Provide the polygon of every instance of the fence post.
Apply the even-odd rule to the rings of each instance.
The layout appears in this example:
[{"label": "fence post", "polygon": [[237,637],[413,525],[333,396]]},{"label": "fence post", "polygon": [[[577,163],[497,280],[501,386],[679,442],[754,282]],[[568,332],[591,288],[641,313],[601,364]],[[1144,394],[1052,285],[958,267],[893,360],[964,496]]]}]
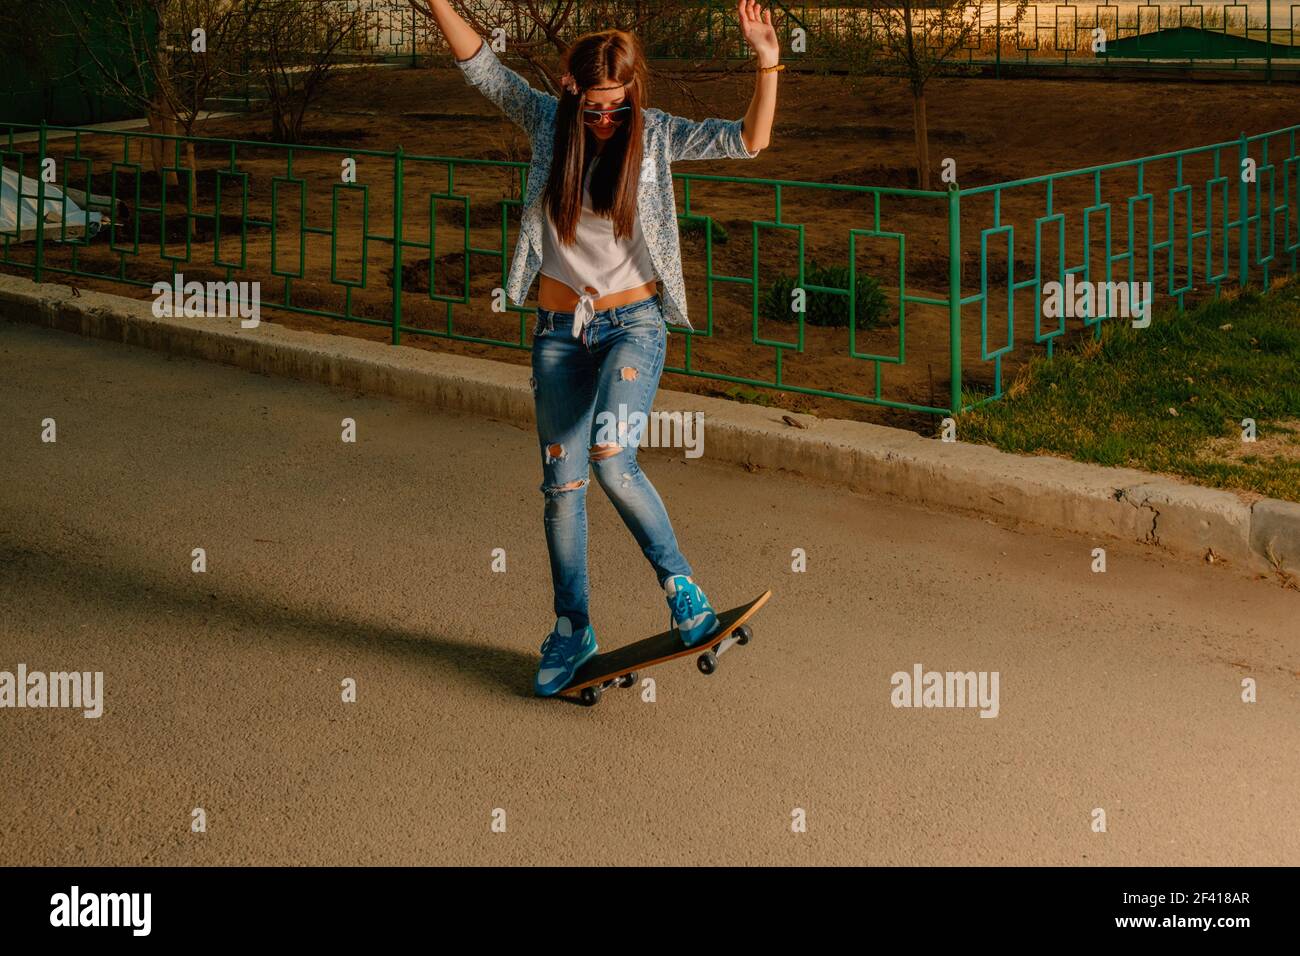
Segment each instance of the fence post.
[{"label": "fence post", "polygon": [[[34,281],[38,283],[43,282],[44,262],[45,181],[44,162],[46,157],[47,137],[46,121],[42,117],[38,137],[38,155],[37,172],[35,256]],[[20,175],[18,187],[18,235],[21,242],[22,201],[23,191]]]},{"label": "fence post", "polygon": [[950,411],[955,416],[962,411],[961,299],[960,200],[960,190],[956,182],[949,184],[948,199],[949,266],[950,370]]},{"label": "fence post", "polygon": [[393,282],[392,333],[391,340],[394,345],[400,344],[400,334],[402,299],[402,271],[403,213],[403,149],[399,144],[394,155],[393,216]]},{"label": "fence post", "polygon": [[1239,255],[1240,286],[1244,288],[1248,284],[1249,268],[1249,231],[1248,227],[1249,211],[1249,201],[1248,184],[1245,177],[1245,162],[1248,157],[1248,142],[1246,134],[1242,132],[1240,140],[1239,160],[1237,174],[1239,181],[1239,211],[1240,221],[1239,238],[1240,242]]}]

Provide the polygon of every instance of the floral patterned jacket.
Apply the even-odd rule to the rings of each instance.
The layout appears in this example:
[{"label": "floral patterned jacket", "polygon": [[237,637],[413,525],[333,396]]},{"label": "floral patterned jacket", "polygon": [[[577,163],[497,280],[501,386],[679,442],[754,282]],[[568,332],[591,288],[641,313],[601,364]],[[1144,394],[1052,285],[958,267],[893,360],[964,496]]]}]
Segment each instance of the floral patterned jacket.
[{"label": "floral patterned jacket", "polygon": [[[747,151],[741,137],[743,120],[706,119],[698,122],[645,107],[642,164],[639,177],[638,210],[650,257],[663,291],[665,319],[669,323],[693,328],[689,322],[681,264],[677,216],[670,166],[675,160],[752,159],[759,153]],[[505,290],[513,304],[522,305],[541,267],[544,210],[540,198],[552,162],[554,122],[558,101],[554,95],[533,89],[525,79],[502,63],[485,41],[470,59],[456,61],[468,83],[478,89],[529,135],[532,149],[520,231]]]}]

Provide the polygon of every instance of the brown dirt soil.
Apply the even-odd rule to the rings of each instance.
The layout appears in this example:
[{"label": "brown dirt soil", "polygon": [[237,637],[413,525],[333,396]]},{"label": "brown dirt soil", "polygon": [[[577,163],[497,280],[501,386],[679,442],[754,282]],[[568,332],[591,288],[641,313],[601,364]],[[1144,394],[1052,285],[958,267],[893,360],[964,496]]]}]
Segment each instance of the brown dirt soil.
[{"label": "brown dirt soil", "polygon": [[[364,68],[340,74],[307,122],[306,142],[332,151],[294,153],[290,174],[284,150],[242,145],[233,151],[248,188],[247,268],[230,277],[261,280],[265,319],[296,327],[388,341],[391,298],[392,159],[358,155],[358,189],[338,189],[340,162],[348,149],[405,150],[408,156],[527,161],[528,141],[450,66],[426,69]],[[963,187],[979,186],[1231,140],[1297,123],[1294,89],[1286,86],[1062,80],[953,79],[933,80],[927,94],[933,165],[952,157]],[[518,208],[501,202],[520,194],[520,171],[509,167],[464,165],[408,157],[404,179],[403,321],[408,328],[505,341],[515,349],[407,331],[402,343],[526,364],[530,315],[491,313],[491,290],[501,285],[517,236]],[[897,188],[913,184],[912,104],[897,80],[807,75],[783,72],[773,143],[754,160],[677,164],[674,173]],[[888,236],[858,239],[857,269],[880,279],[894,316],[876,329],[858,329],[856,350],[886,358],[879,364],[849,355],[848,330],[808,326],[800,353],[795,326],[759,317],[757,337],[791,344],[780,358],[784,384],[871,395],[892,400],[946,407],[949,384],[949,319],[946,305],[906,304],[904,347],[897,318],[898,243]],[[705,335],[692,337],[690,367],[695,372],[774,380],[777,348],[754,343],[751,223],[777,221],[773,185],[691,181],[691,209],[727,232],[713,242],[713,287],[705,280],[703,236],[683,231],[683,260],[692,320]],[[964,384],[991,388],[1001,348],[1003,382],[1057,327],[1050,319],[1034,334],[1034,289],[1016,291],[1013,328],[1007,321],[1007,235],[1015,242],[1011,277],[1018,282],[1033,276],[1035,220],[1047,214],[1045,186],[1009,189],[1000,200],[1001,225],[1015,231],[989,233],[987,323],[976,300],[962,309]],[[1176,234],[1222,220],[1221,190],[1236,188],[1237,147],[1185,161],[1180,192],[1172,159],[1146,164],[1141,185],[1153,200],[1134,209],[1136,258],[1154,255],[1158,293],[1168,280],[1168,251],[1150,248],[1144,233],[1167,239],[1172,194]],[[242,177],[230,174],[232,147],[201,147],[197,209],[221,214],[221,245],[216,249],[211,221],[198,223],[184,262],[183,187],[168,189],[167,249],[188,278],[225,278],[213,261],[241,262],[238,216]],[[805,262],[847,266],[849,230],[872,227],[874,194],[784,185],[779,223],[804,228]],[[905,289],[909,297],[947,296],[946,199],[880,199],[880,230],[906,234]],[[1110,202],[1114,279],[1125,278],[1129,197],[1138,192],[1135,168],[1056,185],[1052,211],[1063,214],[1065,268],[1083,264],[1085,207]],[[783,391],[737,389],[731,383],[669,372],[663,387],[769,403],[826,416],[863,419],[930,431],[933,416]],[[291,176],[306,184],[305,277],[288,279],[270,274],[272,178]],[[693,74],[688,94],[660,76],[652,85],[651,105],[691,117],[744,115],[753,77]],[[104,239],[78,251],[80,268],[153,282],[168,276],[159,252],[160,216],[141,209],[140,255],[121,266]],[[114,179],[107,162],[142,162],[142,206],[160,205],[158,183],[138,145],[114,134],[82,138],[80,156],[93,158],[92,187],[106,193]],[[995,224],[991,195],[962,199],[962,295],[981,293],[980,234]],[[798,270],[798,239],[794,228],[760,230],[759,287]],[[278,183],[276,263],[281,274],[298,270],[298,185]],[[1188,302],[1213,292],[1206,273],[1223,271],[1222,229],[1216,225],[1208,268],[1206,239],[1195,239]],[[213,119],[197,131],[205,136],[264,141],[269,121],[255,114]],[[1093,278],[1103,278],[1105,207],[1088,214]],[[431,230],[431,194],[449,190],[469,197],[470,255],[466,256],[460,200],[440,200]],[[1050,281],[1063,259],[1052,220],[1045,231],[1043,281]],[[435,294],[460,298],[468,259],[470,305],[449,306],[428,296],[430,250],[436,263]],[[292,313],[271,306],[285,303],[346,314],[362,322]],[[79,278],[78,284],[149,298],[149,289]],[[687,335],[672,334],[667,365],[684,367]],[[1286,136],[1269,142],[1274,162],[1292,154]],[[71,266],[71,250],[49,247],[50,263]],[[59,175],[80,187],[84,168],[72,165]],[[338,212],[337,249],[331,249],[331,196]],[[1081,320],[1067,319],[1062,341],[1083,331]],[[9,259],[30,262],[30,246],[10,248]],[[72,140],[53,140],[51,152],[71,156]],[[1181,247],[1175,254],[1177,283],[1189,265]],[[125,223],[115,241],[130,247],[133,223]],[[132,176],[118,172],[118,193],[133,191]],[[684,182],[678,178],[678,212],[685,213]],[[369,244],[361,251],[363,201]],[[1227,181],[1211,190],[1204,183],[1218,173]]]}]

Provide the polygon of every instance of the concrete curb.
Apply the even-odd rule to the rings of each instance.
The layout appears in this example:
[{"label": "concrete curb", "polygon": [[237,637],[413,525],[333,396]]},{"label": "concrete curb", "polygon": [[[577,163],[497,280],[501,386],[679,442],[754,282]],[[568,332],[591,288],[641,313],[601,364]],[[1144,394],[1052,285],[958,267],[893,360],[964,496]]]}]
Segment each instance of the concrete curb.
[{"label": "concrete curb", "polygon": [[[931,505],[979,512],[1011,525],[1028,524],[1077,533],[1136,541],[1201,558],[1210,549],[1237,567],[1300,571],[1300,504],[1265,498],[1250,505],[1234,493],[1193,486],[1135,470],[1101,467],[1054,458],[1011,455],[986,446],[941,442],[901,430],[854,421],[826,419],[662,389],[656,398],[656,411],[704,414],[704,453],[714,460],[781,470],[863,491],[890,494]],[[242,330],[235,319],[154,317],[151,303],[87,291],[75,297],[69,288],[0,274],[0,317],[286,377],[348,387],[523,424],[534,422],[528,368],[493,361],[392,346],[357,338],[297,331],[269,323]]]}]

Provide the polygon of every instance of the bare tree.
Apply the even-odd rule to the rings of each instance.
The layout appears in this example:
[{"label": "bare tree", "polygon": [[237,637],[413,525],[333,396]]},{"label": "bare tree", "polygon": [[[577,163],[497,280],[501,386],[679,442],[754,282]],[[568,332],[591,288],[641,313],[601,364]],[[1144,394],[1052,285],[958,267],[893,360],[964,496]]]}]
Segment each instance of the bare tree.
[{"label": "bare tree", "polygon": [[[103,90],[135,105],[148,117],[150,131],[185,137],[186,165],[190,171],[190,190],[194,190],[197,165],[191,135],[208,99],[224,85],[238,79],[249,41],[250,26],[264,0],[104,0],[88,6],[79,0],[52,0],[60,9],[60,21],[73,31]],[[96,39],[107,32],[119,38],[122,48],[107,56]],[[154,168],[161,174],[165,158],[162,141],[154,141]],[[175,184],[175,174],[169,174],[168,181]]]},{"label": "bare tree", "polygon": [[[872,28],[869,41],[877,46],[882,65],[902,74],[906,78],[912,98],[918,184],[920,189],[930,189],[931,180],[926,103],[926,84],[972,44],[978,45],[982,22],[996,10],[1000,0],[866,0]],[[1015,8],[1008,13],[1009,2],[1003,2],[1002,24],[1018,26],[1028,10],[1028,0],[1014,0]]]},{"label": "bare tree", "polygon": [[[557,0],[553,3],[543,3],[538,0],[451,0],[453,7],[486,42],[491,42],[497,29],[504,30],[510,53],[519,58],[548,92],[559,95],[559,58],[567,49],[570,41],[585,32],[615,27],[637,34],[644,41],[659,36],[665,24],[694,22],[701,14],[702,4],[697,0]],[[653,69],[651,75],[672,83],[693,102],[700,102],[691,87],[699,82],[699,74],[681,75],[669,70]],[[425,0],[407,0],[418,13],[432,20],[432,13]],[[737,41],[743,45],[736,30]]]},{"label": "bare tree", "polygon": [[271,111],[272,135],[277,141],[295,143],[300,140],[306,110],[324,89],[340,63],[343,55],[357,49],[365,39],[370,20],[369,12],[362,5],[338,0],[263,0],[253,20],[256,47],[251,53],[251,64],[267,93]]}]

